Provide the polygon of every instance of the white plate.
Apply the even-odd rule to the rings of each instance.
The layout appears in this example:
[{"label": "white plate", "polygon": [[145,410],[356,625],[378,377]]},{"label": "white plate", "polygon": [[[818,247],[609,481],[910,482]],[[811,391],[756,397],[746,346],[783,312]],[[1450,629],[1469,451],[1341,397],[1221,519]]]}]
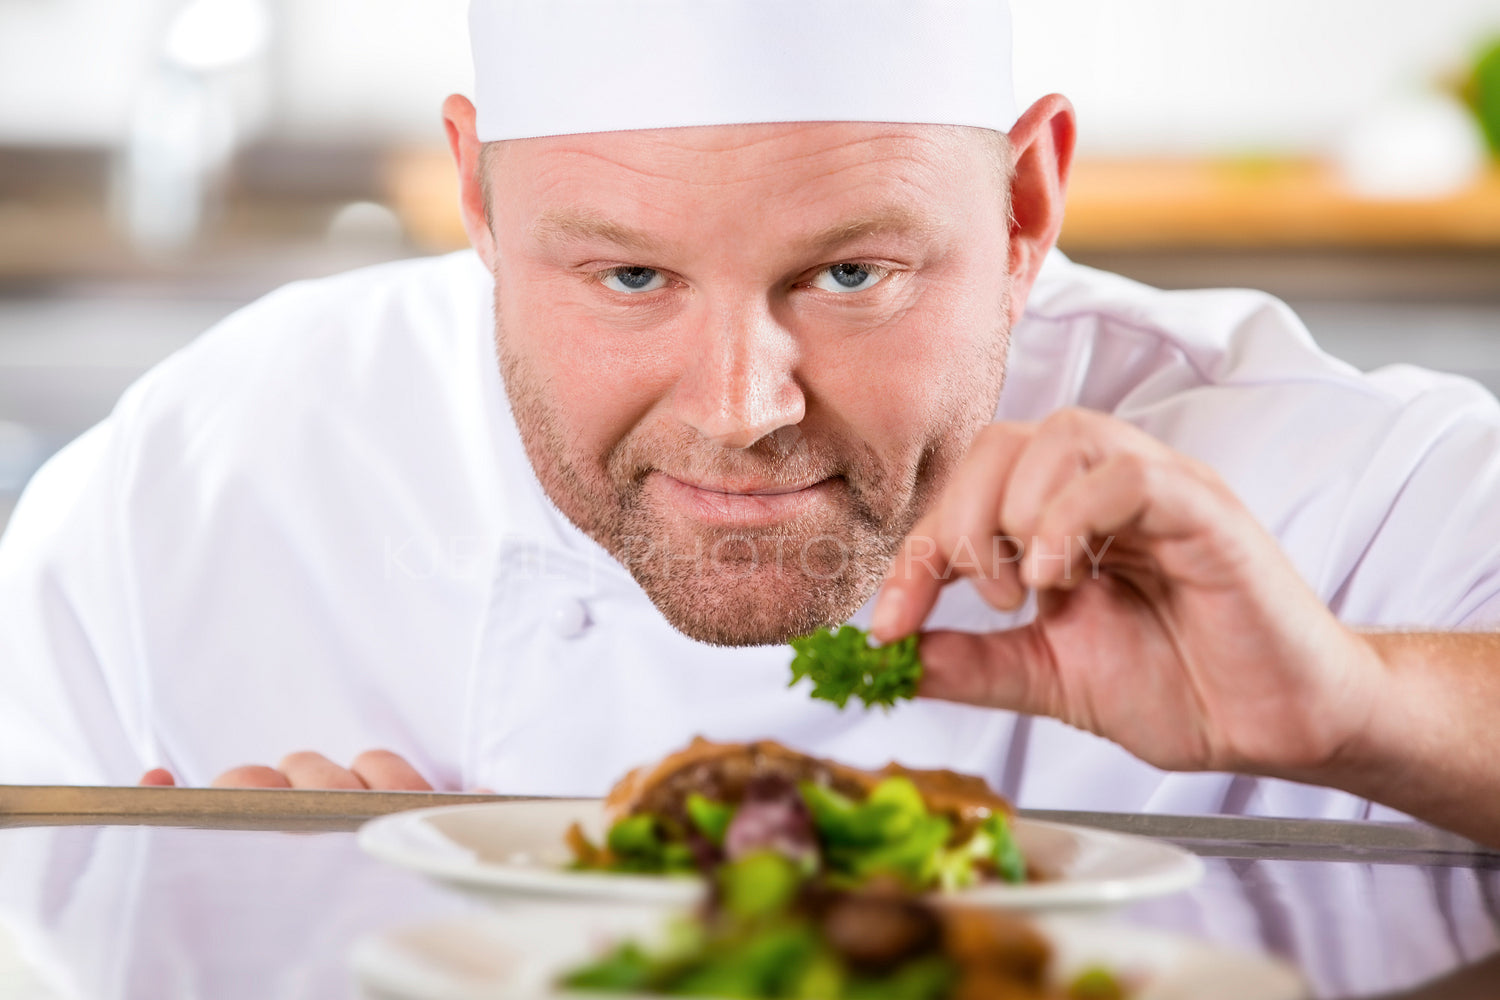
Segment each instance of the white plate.
[{"label": "white plate", "polygon": [[[603,995],[566,993],[552,986],[560,972],[588,961],[620,936],[635,936],[652,925],[639,917],[632,922],[613,921],[609,937],[601,936],[598,907],[588,908],[575,903],[546,905],[395,930],[363,939],[355,947],[351,961],[357,978],[370,995],[393,1000],[536,1000]],[[1132,985],[1132,1000],[1298,1000],[1308,995],[1304,982],[1292,967],[1271,958],[1206,945],[1188,938],[1094,918],[1050,914],[1037,921],[1054,946],[1056,966],[1063,982],[1082,969],[1102,964]]]},{"label": "white plate", "polygon": [[[566,870],[570,857],[563,838],[568,826],[577,820],[597,843],[602,839],[605,826],[601,802],[595,799],[560,799],[476,804],[397,813],[369,822],[359,832],[360,847],[375,856],[466,889],[502,896],[590,898],[636,903],[689,904],[702,897],[703,881],[692,876],[638,876]],[[1203,865],[1195,855],[1163,842],[1074,826],[1016,819],[1013,832],[1030,864],[1052,876],[1047,880],[1020,885],[985,883],[953,894],[974,905],[1029,909],[1112,905],[1172,893],[1190,887],[1202,877]]]}]

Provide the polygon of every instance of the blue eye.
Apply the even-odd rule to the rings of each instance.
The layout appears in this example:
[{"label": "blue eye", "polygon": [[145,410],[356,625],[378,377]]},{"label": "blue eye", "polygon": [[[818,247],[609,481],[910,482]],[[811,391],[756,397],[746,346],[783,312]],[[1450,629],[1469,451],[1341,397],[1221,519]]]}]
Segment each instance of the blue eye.
[{"label": "blue eye", "polygon": [[636,294],[655,290],[665,285],[665,280],[656,269],[634,266],[612,268],[604,272],[600,280],[607,288],[628,294]]},{"label": "blue eye", "polygon": [[884,269],[872,265],[846,262],[833,265],[823,269],[813,281],[813,285],[823,290],[839,293],[862,291],[871,287],[883,280],[887,273]]}]

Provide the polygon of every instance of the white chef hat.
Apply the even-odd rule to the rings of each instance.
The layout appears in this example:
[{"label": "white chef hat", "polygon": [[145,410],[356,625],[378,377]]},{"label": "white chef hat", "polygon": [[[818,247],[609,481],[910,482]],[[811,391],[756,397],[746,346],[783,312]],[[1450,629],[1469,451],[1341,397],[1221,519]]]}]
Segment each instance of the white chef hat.
[{"label": "white chef hat", "polygon": [[471,0],[470,28],[475,67],[478,137],[481,141],[618,130],[785,121],[861,121],[969,125],[1007,131],[1017,118],[1011,79],[1011,33],[1008,0]]}]

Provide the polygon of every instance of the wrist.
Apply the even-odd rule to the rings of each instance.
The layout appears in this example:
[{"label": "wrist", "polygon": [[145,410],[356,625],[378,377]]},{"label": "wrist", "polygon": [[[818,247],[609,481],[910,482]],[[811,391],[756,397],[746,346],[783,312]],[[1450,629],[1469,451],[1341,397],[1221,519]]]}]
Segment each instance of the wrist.
[{"label": "wrist", "polygon": [[1409,786],[1409,773],[1413,767],[1413,733],[1421,733],[1421,723],[1414,717],[1424,703],[1418,692],[1411,690],[1414,678],[1404,634],[1392,632],[1347,632],[1364,664],[1355,672],[1364,688],[1358,693],[1365,703],[1364,714],[1338,742],[1329,759],[1303,780],[1336,787],[1375,801],[1390,802],[1392,791]]},{"label": "wrist", "polygon": [[1500,649],[1496,636],[1468,633],[1370,632],[1353,634],[1379,659],[1380,669],[1368,721],[1342,748],[1326,774],[1309,779],[1384,804],[1434,824],[1494,844],[1500,837],[1500,803],[1492,793],[1499,775],[1491,757],[1490,714],[1500,688],[1496,686],[1494,665]]}]

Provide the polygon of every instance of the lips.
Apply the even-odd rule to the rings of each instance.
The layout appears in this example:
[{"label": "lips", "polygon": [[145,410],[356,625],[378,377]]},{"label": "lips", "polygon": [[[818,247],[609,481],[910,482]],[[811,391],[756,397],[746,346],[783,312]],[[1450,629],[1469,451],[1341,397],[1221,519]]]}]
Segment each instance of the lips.
[{"label": "lips", "polygon": [[650,476],[653,487],[666,505],[694,521],[713,526],[751,527],[781,524],[796,517],[822,501],[834,481],[825,479],[791,483],[770,483],[763,481],[707,481],[676,477],[658,471]]},{"label": "lips", "polygon": [[683,477],[670,477],[683,485],[706,492],[734,496],[780,496],[799,492],[817,486],[823,480],[815,480],[794,484],[778,484],[762,485],[739,483],[719,483],[701,482]]}]

